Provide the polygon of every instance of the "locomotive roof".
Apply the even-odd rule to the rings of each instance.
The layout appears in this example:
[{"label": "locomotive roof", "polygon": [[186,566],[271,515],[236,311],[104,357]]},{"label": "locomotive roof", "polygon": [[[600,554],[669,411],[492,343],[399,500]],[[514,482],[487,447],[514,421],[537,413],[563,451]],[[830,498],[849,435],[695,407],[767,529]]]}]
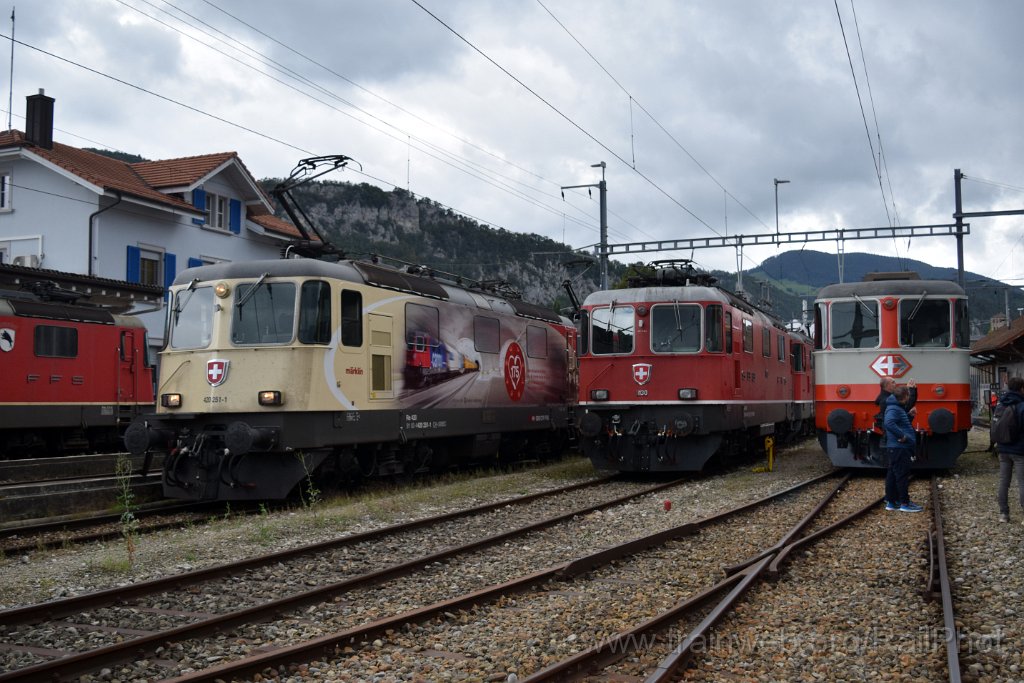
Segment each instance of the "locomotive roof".
[{"label": "locomotive roof", "polygon": [[569,324],[568,320],[541,306],[489,292],[478,291],[455,283],[439,281],[428,277],[423,277],[386,266],[360,261],[347,260],[332,262],[315,259],[294,259],[262,260],[220,263],[189,268],[180,272],[174,280],[174,285],[184,285],[196,278],[204,280],[257,278],[267,272],[272,277],[322,277],[342,280],[426,296],[432,298],[485,308],[553,322]]},{"label": "locomotive roof", "polygon": [[714,301],[732,306],[751,315],[762,315],[778,327],[783,328],[786,324],[774,314],[744,300],[735,294],[719,287],[711,286],[688,285],[684,286],[643,287],[613,290],[603,290],[592,293],[585,300],[582,305],[587,306],[598,306],[615,304],[635,304],[640,303],[651,304],[680,302]]},{"label": "locomotive roof", "polygon": [[827,285],[819,291],[817,299],[826,299],[859,296],[891,296],[912,295],[963,296],[965,291],[954,282],[945,280],[882,280],[878,281],[847,283]]}]

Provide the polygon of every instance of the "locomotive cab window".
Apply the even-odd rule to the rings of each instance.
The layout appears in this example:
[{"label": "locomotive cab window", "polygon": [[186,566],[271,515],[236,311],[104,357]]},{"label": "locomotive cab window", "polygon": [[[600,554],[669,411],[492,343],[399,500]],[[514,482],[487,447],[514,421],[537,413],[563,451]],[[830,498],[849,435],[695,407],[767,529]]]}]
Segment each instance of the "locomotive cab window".
[{"label": "locomotive cab window", "polygon": [[878,301],[858,299],[853,301],[841,301],[833,302],[830,307],[831,327],[831,346],[836,349],[857,348],[876,348],[879,344],[879,330]]},{"label": "locomotive cab window", "polygon": [[725,312],[725,349],[727,354],[732,354],[734,350],[733,346],[734,342],[733,323],[733,319],[732,312]]},{"label": "locomotive cab window", "polygon": [[292,340],[295,322],[295,285],[289,282],[271,283],[262,279],[252,283],[244,283],[237,286],[233,312],[231,339],[234,344],[249,345],[282,344]]},{"label": "locomotive cab window", "polygon": [[900,345],[904,347],[949,347],[951,338],[951,314],[949,301],[945,299],[925,299],[921,296],[902,299],[899,304],[900,320]]},{"label": "locomotive cab window", "polygon": [[300,292],[299,325],[299,341],[306,344],[329,344],[331,336],[331,291],[330,286],[327,282],[319,281],[307,281],[302,284]]},{"label": "locomotive cab window", "polygon": [[955,315],[955,321],[956,347],[966,349],[970,348],[970,329],[966,299],[958,299],[954,301]]},{"label": "locomotive cab window", "polygon": [[797,343],[791,343],[791,348],[792,368],[794,372],[803,372],[805,369],[803,350],[803,344]]},{"label": "locomotive cab window", "polygon": [[701,344],[701,309],[698,305],[673,303],[652,306],[651,335],[651,351],[658,353],[690,353],[699,351]]},{"label": "locomotive cab window", "polygon": [[35,355],[40,357],[73,358],[78,357],[78,332],[77,328],[39,325],[34,329],[34,349]]},{"label": "locomotive cab window", "polygon": [[170,347],[177,349],[195,349],[208,347],[212,339],[212,326],[214,307],[214,291],[212,287],[206,286],[180,290],[176,293],[173,304],[169,310]]},{"label": "locomotive cab window", "polygon": [[723,324],[723,313],[722,306],[718,305],[708,305],[705,311],[705,348],[707,352],[721,352],[723,349],[723,336],[722,332]]},{"label": "locomotive cab window", "polygon": [[578,326],[578,356],[583,356],[588,353],[589,331],[590,320],[589,317],[589,311],[585,310],[581,310]]},{"label": "locomotive cab window", "polygon": [[627,354],[633,352],[634,338],[634,316],[632,307],[627,306],[611,307],[599,307],[592,310],[591,337],[591,349],[594,354]]},{"label": "locomotive cab window", "polygon": [[341,345],[352,347],[361,347],[363,342],[362,297],[361,292],[343,289],[341,299]]}]

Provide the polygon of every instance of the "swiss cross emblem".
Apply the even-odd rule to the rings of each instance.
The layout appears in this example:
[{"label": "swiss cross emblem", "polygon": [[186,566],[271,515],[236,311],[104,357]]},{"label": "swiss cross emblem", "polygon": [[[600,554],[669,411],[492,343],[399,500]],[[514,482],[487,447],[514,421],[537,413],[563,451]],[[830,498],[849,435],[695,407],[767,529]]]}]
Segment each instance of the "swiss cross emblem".
[{"label": "swiss cross emblem", "polygon": [[652,365],[647,363],[640,363],[632,365],[632,367],[634,380],[640,385],[646,384],[650,379],[652,371]]},{"label": "swiss cross emblem", "polygon": [[210,385],[215,387],[224,383],[227,378],[229,363],[230,361],[222,359],[214,359],[207,362],[207,380]]},{"label": "swiss cross emblem", "polygon": [[911,370],[912,366],[901,354],[882,354],[871,363],[870,367],[879,377],[886,377],[899,378],[905,375]]}]

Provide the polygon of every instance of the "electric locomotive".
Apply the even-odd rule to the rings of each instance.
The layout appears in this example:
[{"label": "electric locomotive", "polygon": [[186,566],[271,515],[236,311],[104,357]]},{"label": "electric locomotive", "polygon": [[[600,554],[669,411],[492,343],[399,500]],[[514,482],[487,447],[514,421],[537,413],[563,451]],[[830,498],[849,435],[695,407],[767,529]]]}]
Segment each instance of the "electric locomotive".
[{"label": "electric locomotive", "polygon": [[742,298],[715,285],[714,277],[697,272],[688,260],[652,262],[650,273],[631,278],[626,289],[595,292],[582,304],[579,345],[579,425],[582,449],[596,468],[632,472],[700,471],[713,455],[730,456],[767,447],[766,438],[787,439],[809,431],[813,414],[812,379],[809,364],[810,339]]},{"label": "electric locomotive", "polygon": [[956,283],[942,280],[921,280],[916,273],[870,273],[862,283],[832,284],[821,289],[815,302],[815,325],[814,336],[816,427],[819,443],[835,466],[878,468],[887,466],[882,430],[876,420],[879,409],[875,402],[883,378],[892,377],[898,384],[916,378],[918,394],[912,422],[918,434],[918,447],[911,468],[951,468],[965,448],[971,424],[969,370],[970,344],[966,294]]},{"label": "electric locomotive", "polygon": [[[35,285],[35,290],[0,290],[0,375],[3,379],[3,389],[0,393],[0,458],[34,457],[120,449],[122,431],[139,413],[151,410],[154,402],[153,369],[147,360],[146,330],[140,319],[89,303],[81,292],[62,290],[47,280],[47,270],[35,275],[26,268],[3,266],[5,278]],[[96,278],[89,282],[93,288],[103,287]]]},{"label": "electric locomotive", "polygon": [[279,260],[214,264],[183,270],[171,286],[166,347],[161,351],[156,414],[135,421],[124,438],[131,453],[164,453],[164,495],[191,500],[281,499],[306,479],[333,480],[439,470],[455,463],[560,451],[570,438],[570,410],[574,398],[575,330],[570,320],[509,294],[407,264],[395,267],[373,260],[292,258]]}]

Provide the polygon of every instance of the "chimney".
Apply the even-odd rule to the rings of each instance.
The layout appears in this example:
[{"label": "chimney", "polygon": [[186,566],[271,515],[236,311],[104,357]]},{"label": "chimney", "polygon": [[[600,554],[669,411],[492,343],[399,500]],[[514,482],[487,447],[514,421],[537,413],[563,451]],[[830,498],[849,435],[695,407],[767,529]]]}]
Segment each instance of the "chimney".
[{"label": "chimney", "polygon": [[26,141],[46,149],[53,149],[53,127],[54,99],[45,95],[44,90],[40,89],[38,95],[27,96],[26,129]]}]

